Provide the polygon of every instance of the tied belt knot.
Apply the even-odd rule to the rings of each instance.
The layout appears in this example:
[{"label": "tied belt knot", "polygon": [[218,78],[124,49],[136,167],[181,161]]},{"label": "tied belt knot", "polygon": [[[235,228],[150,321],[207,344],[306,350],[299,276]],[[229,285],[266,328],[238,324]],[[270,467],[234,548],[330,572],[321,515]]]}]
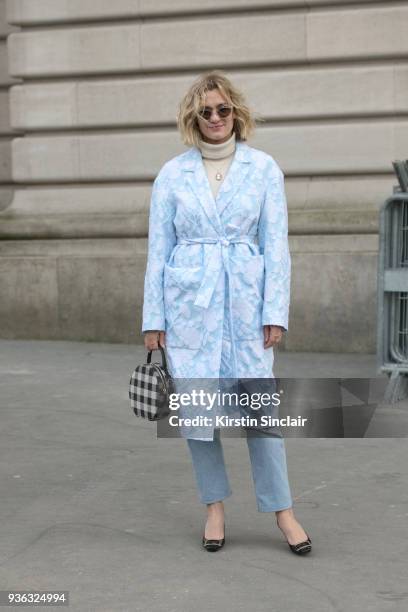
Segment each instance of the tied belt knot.
[{"label": "tied belt knot", "polygon": [[217,283],[220,271],[224,267],[228,276],[230,303],[231,301],[231,292],[229,252],[228,248],[230,244],[242,243],[252,245],[256,245],[253,235],[240,236],[227,238],[226,236],[212,237],[182,238],[178,240],[178,244],[193,244],[198,243],[218,245],[220,250],[216,249],[210,255],[201,284],[198,290],[194,304],[199,307],[208,308]]}]

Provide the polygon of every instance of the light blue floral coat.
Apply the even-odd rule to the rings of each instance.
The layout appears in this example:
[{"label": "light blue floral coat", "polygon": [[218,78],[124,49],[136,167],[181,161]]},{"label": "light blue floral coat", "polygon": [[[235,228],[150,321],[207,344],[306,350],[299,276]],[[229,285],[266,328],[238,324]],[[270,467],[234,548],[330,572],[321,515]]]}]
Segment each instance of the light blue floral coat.
[{"label": "light blue floral coat", "polygon": [[[170,372],[175,378],[272,377],[273,349],[263,349],[263,324],[279,325],[288,330],[291,261],[288,245],[287,206],[284,187],[284,174],[272,156],[237,140],[234,158],[214,200],[199,148],[194,147],[166,162],[162,167],[153,184],[149,223],[148,257],[145,279],[142,330],[166,330],[166,352]],[[212,437],[212,429],[205,428],[184,428],[182,436],[201,439],[208,434]],[[231,341],[226,346],[223,334],[225,312],[228,313]],[[229,304],[225,305],[225,282],[229,282]],[[225,359],[227,349],[231,354]]]}]

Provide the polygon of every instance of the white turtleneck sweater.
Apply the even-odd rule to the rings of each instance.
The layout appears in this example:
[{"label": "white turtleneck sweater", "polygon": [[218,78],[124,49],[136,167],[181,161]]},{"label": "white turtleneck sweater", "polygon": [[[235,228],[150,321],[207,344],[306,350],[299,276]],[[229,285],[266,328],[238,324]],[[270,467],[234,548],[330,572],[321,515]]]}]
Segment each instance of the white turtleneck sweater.
[{"label": "white turtleneck sweater", "polygon": [[[226,142],[216,144],[208,143],[200,139],[199,144],[199,148],[202,155],[203,161],[214,198],[216,199],[219,189],[226,175],[234,156],[236,141],[235,132],[233,132],[230,138]],[[220,180],[216,178],[218,172],[221,176]]]}]

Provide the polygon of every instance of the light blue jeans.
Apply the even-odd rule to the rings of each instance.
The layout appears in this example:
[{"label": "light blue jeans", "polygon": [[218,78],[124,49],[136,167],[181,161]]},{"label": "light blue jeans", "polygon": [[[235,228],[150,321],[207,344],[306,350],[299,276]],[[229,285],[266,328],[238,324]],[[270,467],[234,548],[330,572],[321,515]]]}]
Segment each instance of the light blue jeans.
[{"label": "light blue jeans", "polygon": [[[251,463],[252,475],[255,490],[258,512],[270,512],[290,508],[293,504],[288,479],[284,438],[274,437],[256,437],[247,435],[246,439]],[[193,466],[201,503],[206,504],[221,501],[232,494],[225,465],[223,449],[220,437],[220,430],[215,428],[213,441],[206,441],[187,439],[192,458]]]}]

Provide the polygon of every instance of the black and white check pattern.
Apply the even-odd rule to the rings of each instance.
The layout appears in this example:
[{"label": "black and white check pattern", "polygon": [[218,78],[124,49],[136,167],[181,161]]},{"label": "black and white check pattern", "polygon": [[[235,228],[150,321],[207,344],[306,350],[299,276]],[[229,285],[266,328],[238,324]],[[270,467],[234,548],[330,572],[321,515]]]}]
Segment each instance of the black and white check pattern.
[{"label": "black and white check pattern", "polygon": [[[131,376],[129,388],[129,396],[132,408],[136,416],[146,418],[151,421],[156,421],[166,417],[170,411],[168,403],[168,389],[163,383],[162,376],[169,384],[169,374],[164,370],[160,364],[154,363],[146,363],[148,364],[138,365]],[[162,375],[158,372],[159,367]]]}]

